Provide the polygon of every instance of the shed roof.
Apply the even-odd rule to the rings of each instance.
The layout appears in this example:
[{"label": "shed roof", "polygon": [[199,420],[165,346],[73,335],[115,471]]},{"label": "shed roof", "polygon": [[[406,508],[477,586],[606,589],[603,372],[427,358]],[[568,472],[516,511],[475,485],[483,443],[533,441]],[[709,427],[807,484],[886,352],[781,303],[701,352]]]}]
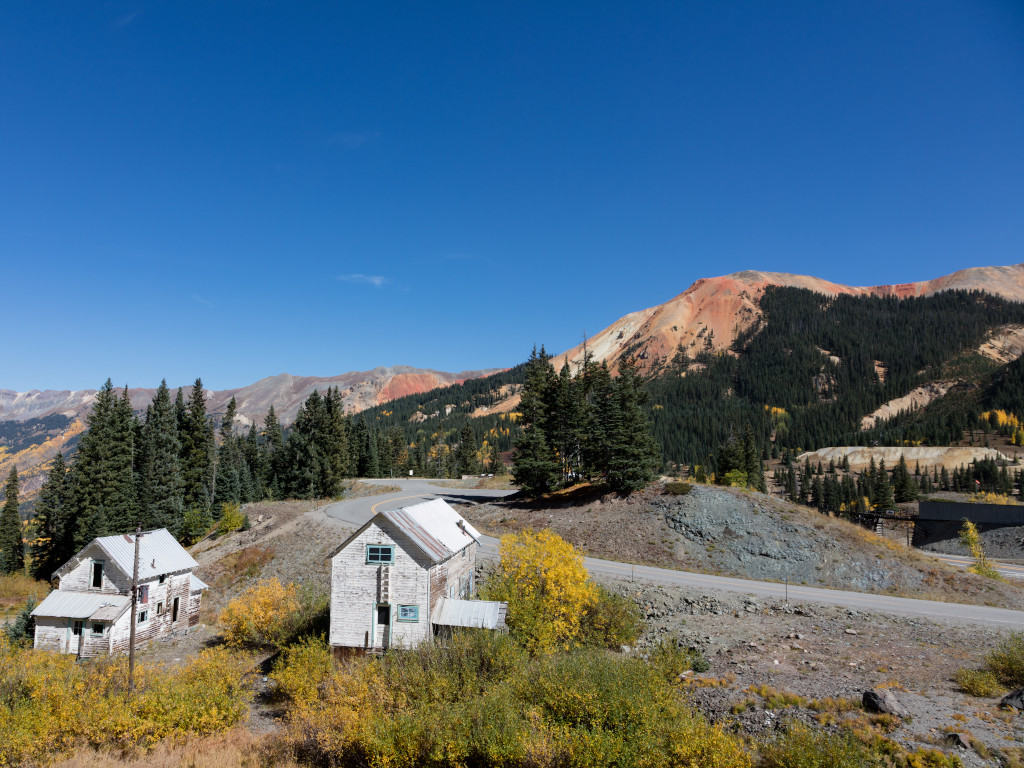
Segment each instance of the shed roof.
[{"label": "shed roof", "polygon": [[441,498],[422,503],[380,513],[384,517],[394,524],[408,536],[435,562],[443,561],[465,548],[469,544],[480,539],[480,533]]},{"label": "shed roof", "polygon": [[[199,565],[166,529],[164,528],[143,533],[139,545],[139,580],[143,581],[159,575],[194,569]],[[116,566],[127,576],[131,576],[134,568],[134,534],[126,534],[96,538],[90,544],[97,544]],[[55,576],[61,576],[80,562],[81,550],[74,558],[56,571]]]},{"label": "shed roof", "polygon": [[442,626],[467,627],[493,629],[502,629],[506,628],[505,619],[507,611],[507,603],[495,601],[467,600],[442,597],[438,601],[431,617],[431,623]]},{"label": "shed roof", "polygon": [[[101,593],[77,592],[66,590],[53,590],[32,612],[32,616],[79,619],[88,619],[104,609],[104,616],[96,615],[97,620],[111,620],[119,616],[130,603],[129,596]],[[107,613],[111,614],[111,619],[104,618]]]},{"label": "shed roof", "polygon": [[208,585],[196,576],[194,574],[190,574],[190,594],[195,594],[207,589],[209,589],[209,585]]}]

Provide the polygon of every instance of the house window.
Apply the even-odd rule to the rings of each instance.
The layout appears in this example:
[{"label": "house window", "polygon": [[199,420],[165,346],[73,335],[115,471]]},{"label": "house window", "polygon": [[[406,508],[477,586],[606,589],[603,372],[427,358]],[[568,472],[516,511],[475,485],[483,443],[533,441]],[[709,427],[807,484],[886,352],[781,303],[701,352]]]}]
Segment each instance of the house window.
[{"label": "house window", "polygon": [[398,616],[397,620],[400,622],[418,622],[418,605],[398,605]]},{"label": "house window", "polygon": [[164,612],[164,602],[160,601],[161,602],[157,602],[156,609],[156,615],[162,615]]},{"label": "house window", "polygon": [[79,636],[82,634],[83,626],[83,621],[77,620],[73,621],[72,628],[72,634],[75,636]]},{"label": "house window", "polygon": [[104,625],[101,623],[93,623],[91,629],[91,633],[94,635],[103,635],[104,631]]},{"label": "house window", "polygon": [[148,603],[149,589],[149,585],[141,585],[139,587],[138,602],[144,604]]},{"label": "house window", "polygon": [[166,574],[161,574],[158,579],[158,583],[160,584],[164,584],[166,580]]},{"label": "house window", "polygon": [[138,615],[138,623],[144,623],[148,621],[149,615],[149,610],[141,610]]},{"label": "house window", "polygon": [[386,564],[391,565],[394,561],[394,545],[367,545],[366,554],[366,564]]},{"label": "house window", "polygon": [[465,558],[467,557],[468,550],[468,546],[462,549],[462,557]]},{"label": "house window", "polygon": [[91,588],[98,589],[102,588],[103,582],[103,569],[104,565],[103,561],[93,561],[91,573]]}]

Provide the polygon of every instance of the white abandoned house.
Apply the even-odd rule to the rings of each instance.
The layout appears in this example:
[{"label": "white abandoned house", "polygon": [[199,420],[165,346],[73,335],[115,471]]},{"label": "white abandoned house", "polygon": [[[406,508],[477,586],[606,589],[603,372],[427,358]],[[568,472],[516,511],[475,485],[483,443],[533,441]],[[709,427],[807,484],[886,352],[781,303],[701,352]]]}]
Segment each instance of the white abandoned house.
[{"label": "white abandoned house", "polygon": [[[135,552],[134,534],[96,538],[52,575],[60,583],[32,613],[35,618],[34,647],[85,657],[127,652],[129,648],[131,612],[131,590]],[[139,543],[139,558],[136,645],[156,638],[187,633],[198,621],[202,592],[207,586],[192,573],[198,564],[165,528],[143,533]]]},{"label": "white abandoned house", "polygon": [[337,655],[349,650],[382,651],[392,646],[412,647],[429,638],[460,626],[504,630],[507,603],[471,599],[475,593],[474,573],[480,534],[443,500],[437,499],[403,508],[378,513],[332,553],[330,644]]}]

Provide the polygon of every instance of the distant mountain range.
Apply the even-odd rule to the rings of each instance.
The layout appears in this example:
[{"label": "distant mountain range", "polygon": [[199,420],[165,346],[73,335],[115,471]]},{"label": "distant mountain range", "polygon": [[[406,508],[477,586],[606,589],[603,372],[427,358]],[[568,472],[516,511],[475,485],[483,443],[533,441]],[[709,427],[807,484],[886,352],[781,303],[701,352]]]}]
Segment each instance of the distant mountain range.
[{"label": "distant mountain range", "polygon": [[[236,400],[239,423],[261,422],[272,404],[281,422],[287,424],[294,419],[300,405],[315,389],[323,393],[328,387],[338,387],[342,393],[347,411],[354,412],[404,396],[488,375],[501,369],[494,369],[453,373],[399,366],[378,368],[363,372],[352,372],[330,377],[295,376],[285,373],[263,379],[242,388],[216,391],[206,390],[207,408],[210,413],[222,413],[233,396]],[[97,390],[36,390],[24,393],[0,389],[0,421],[24,421],[59,414],[75,419],[84,416],[91,409]],[[129,388],[129,395],[134,409],[141,411],[152,401],[156,389]],[[182,388],[187,399],[193,388],[189,385]]]}]

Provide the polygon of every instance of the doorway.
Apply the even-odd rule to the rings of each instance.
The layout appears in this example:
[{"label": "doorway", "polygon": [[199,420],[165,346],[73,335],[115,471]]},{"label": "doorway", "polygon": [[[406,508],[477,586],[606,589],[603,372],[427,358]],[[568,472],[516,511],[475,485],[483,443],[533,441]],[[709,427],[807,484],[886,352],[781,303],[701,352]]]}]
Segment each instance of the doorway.
[{"label": "doorway", "polygon": [[375,625],[374,629],[375,647],[384,650],[388,648],[390,644],[391,626],[391,606],[387,604],[379,605],[375,605],[374,618]]}]

